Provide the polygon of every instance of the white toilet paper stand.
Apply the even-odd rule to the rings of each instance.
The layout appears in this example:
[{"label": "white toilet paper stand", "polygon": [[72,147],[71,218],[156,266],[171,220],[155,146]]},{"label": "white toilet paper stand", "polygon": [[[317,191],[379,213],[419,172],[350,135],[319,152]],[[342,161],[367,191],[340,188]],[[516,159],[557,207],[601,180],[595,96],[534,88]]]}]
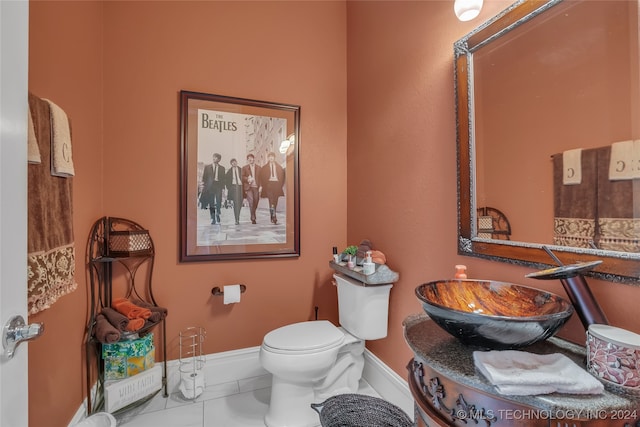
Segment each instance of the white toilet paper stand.
[{"label": "white toilet paper stand", "polygon": [[202,372],[205,362],[202,346],[206,335],[206,330],[201,327],[189,327],[182,330],[179,334],[180,347],[179,360],[180,384],[180,390],[185,398],[194,400],[204,391],[205,383],[204,373]]}]

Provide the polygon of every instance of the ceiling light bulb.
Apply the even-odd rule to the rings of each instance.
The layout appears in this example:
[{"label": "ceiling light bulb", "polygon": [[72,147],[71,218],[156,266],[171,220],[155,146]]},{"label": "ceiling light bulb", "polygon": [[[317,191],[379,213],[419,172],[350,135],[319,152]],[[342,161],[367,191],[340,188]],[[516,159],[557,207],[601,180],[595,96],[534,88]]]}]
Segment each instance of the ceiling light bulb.
[{"label": "ceiling light bulb", "polygon": [[456,15],[460,21],[468,21],[476,18],[479,14],[483,4],[483,0],[455,0],[454,5],[454,11]]}]

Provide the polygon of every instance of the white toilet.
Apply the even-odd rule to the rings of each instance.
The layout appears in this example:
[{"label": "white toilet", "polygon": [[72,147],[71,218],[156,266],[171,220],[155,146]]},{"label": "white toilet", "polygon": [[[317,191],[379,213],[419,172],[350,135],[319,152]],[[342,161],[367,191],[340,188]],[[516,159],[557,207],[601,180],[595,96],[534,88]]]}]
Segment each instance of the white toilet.
[{"label": "white toilet", "polygon": [[270,332],[265,336],[260,351],[261,365],[273,375],[270,406],[264,420],[267,427],[311,427],[320,425],[318,414],[309,405],[314,402],[319,403],[336,394],[357,392],[363,369],[365,341],[383,338],[387,336],[389,295],[392,284],[364,286],[362,282],[334,273],[338,291],[339,318],[341,327],[337,327],[325,320],[301,322],[281,327]]}]

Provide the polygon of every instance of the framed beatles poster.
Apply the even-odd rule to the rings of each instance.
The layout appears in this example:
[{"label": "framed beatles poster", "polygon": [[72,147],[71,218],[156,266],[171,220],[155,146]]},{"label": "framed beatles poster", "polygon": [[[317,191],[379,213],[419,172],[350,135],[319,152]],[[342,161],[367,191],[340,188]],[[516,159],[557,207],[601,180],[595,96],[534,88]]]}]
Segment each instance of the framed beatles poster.
[{"label": "framed beatles poster", "polygon": [[181,262],[226,260],[277,257],[295,257],[300,255],[299,232],[299,132],[300,106],[185,91],[180,91],[181,119]]}]

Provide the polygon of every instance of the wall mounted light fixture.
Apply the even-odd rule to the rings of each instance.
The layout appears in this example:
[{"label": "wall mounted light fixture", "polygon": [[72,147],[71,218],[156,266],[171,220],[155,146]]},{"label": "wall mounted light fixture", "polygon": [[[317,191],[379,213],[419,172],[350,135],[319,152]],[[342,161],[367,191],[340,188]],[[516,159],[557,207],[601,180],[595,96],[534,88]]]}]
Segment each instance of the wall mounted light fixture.
[{"label": "wall mounted light fixture", "polygon": [[476,18],[479,14],[483,5],[483,0],[454,0],[454,11],[456,15],[460,21],[468,21]]}]

